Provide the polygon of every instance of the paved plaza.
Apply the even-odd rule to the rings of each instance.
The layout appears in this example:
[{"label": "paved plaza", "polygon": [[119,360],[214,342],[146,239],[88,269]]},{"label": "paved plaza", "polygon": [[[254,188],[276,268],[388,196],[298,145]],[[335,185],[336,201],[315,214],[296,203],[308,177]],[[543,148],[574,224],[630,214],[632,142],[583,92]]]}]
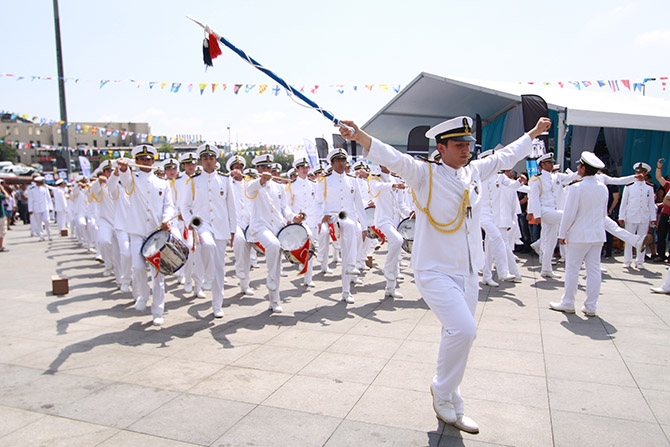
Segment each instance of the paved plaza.
[{"label": "paved plaza", "polygon": [[[103,267],[72,238],[55,236],[52,242],[30,238],[28,226],[17,224],[4,240],[9,252],[0,253],[2,288],[0,295],[0,446],[298,446],[457,446],[480,447],[670,446],[670,296],[652,294],[648,288],[660,285],[668,264],[647,263],[644,271],[622,269],[622,254],[608,260],[596,318],[549,311],[547,303],[561,299],[563,282],[540,278],[537,257],[524,256],[521,260],[522,284],[503,283],[499,288],[481,287],[476,317],[478,333],[461,389],[466,401],[466,413],[480,424],[481,433],[472,436],[438,422],[433,411],[430,390],[441,328],[416,289],[410,267],[404,267],[403,299],[381,300],[385,281],[379,270],[384,261],[384,247],[374,255],[376,264],[364,277],[364,284],[354,286],[355,305],[340,302],[340,276],[315,274],[316,289],[301,288],[296,266],[286,265],[281,287],[284,314],[272,314],[267,310],[264,261],[252,273],[255,296],[240,296],[229,249],[224,319],[213,319],[210,300],[186,296],[173,277],[167,280],[165,325],[152,327],[150,310],[135,311],[131,294],[116,290],[113,279],[102,276]],[[51,276],[58,274],[69,277],[69,294],[52,296]],[[580,286],[577,310],[585,294]]]}]

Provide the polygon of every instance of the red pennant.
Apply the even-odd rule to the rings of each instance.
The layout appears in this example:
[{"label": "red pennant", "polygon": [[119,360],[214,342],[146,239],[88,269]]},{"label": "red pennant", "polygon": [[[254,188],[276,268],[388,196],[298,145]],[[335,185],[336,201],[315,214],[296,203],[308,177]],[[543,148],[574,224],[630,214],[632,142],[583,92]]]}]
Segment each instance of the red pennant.
[{"label": "red pennant", "polygon": [[310,257],[310,250],[309,250],[311,242],[308,237],[305,243],[302,247],[289,251],[303,266],[302,270],[299,273],[299,275],[305,274],[307,270],[309,257]]},{"label": "red pennant", "polygon": [[331,239],[333,242],[337,241],[337,237],[335,232],[335,228],[333,223],[328,223],[329,232],[331,237]]},{"label": "red pennant", "polygon": [[161,258],[161,252],[159,251],[153,255],[147,258],[147,262],[148,261],[156,268],[157,272],[157,275],[160,270]]},{"label": "red pennant", "polygon": [[208,37],[209,49],[210,56],[212,60],[222,54],[222,52],[220,48],[218,43],[218,39],[216,37],[213,33],[210,33]]},{"label": "red pennant", "polygon": [[385,242],[385,235],[373,225],[372,224],[371,228],[379,237],[381,241],[380,245],[383,245]]},{"label": "red pennant", "polygon": [[264,255],[265,253],[265,248],[258,242],[256,242],[252,243],[259,248]]}]

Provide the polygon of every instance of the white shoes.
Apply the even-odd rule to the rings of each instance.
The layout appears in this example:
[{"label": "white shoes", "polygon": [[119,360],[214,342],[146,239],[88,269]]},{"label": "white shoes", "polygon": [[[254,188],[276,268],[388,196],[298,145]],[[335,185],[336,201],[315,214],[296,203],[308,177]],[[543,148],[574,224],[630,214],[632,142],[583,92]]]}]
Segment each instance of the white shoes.
[{"label": "white shoes", "polygon": [[139,311],[142,311],[146,309],[146,305],[147,301],[146,299],[138,298],[135,303],[135,309]]},{"label": "white shoes", "polygon": [[224,316],[224,312],[221,310],[217,310],[213,312],[214,319],[215,318],[222,318]]},{"label": "white shoes", "polygon": [[130,286],[127,284],[122,284],[120,287],[120,291],[124,293],[126,293],[130,292]]},{"label": "white shoes", "polygon": [[188,284],[184,284],[184,291],[186,294],[190,294],[193,293],[193,285],[189,282]]},{"label": "white shoes", "polygon": [[385,290],[385,298],[397,298],[399,299],[404,297],[403,294],[395,290],[391,291],[389,290]]},{"label": "white shoes", "polygon": [[354,266],[350,266],[346,269],[345,273],[349,275],[357,275],[355,276],[361,275],[361,271]]},{"label": "white shoes", "polygon": [[206,298],[206,296],[203,290],[199,290],[195,292],[195,297],[198,298]]},{"label": "white shoes", "polygon": [[349,293],[344,293],[342,296],[342,301],[343,301],[349,304],[353,304],[355,301],[353,295],[352,295]]},{"label": "white shoes", "polygon": [[304,282],[303,286],[311,288],[316,287],[316,285],[313,281],[309,281],[311,282],[305,283]]},{"label": "white shoes", "polygon": [[458,418],[455,411],[454,405],[451,401],[447,401],[440,399],[434,392],[431,384],[431,394],[433,398],[433,407],[437,417],[444,422],[451,425],[455,424],[457,422]]},{"label": "white shoes", "polygon": [[503,275],[505,276],[498,275],[498,279],[501,281],[509,282],[513,282],[517,276],[510,274],[507,275]]},{"label": "white shoes", "polygon": [[324,270],[322,267],[321,272],[323,274],[332,274],[333,272],[333,270],[329,268],[325,268]]},{"label": "white shoes", "polygon": [[513,280],[512,281],[512,282],[517,283],[521,283],[522,281],[522,276],[520,275],[516,276],[515,276]]},{"label": "white shoes", "polygon": [[595,317],[597,312],[588,310],[584,305],[581,309],[581,312],[584,313],[585,316],[590,317]]},{"label": "white shoes", "polygon": [[244,295],[253,296],[254,295],[254,291],[250,288],[244,288],[240,290],[243,296]]},{"label": "white shoes", "polygon": [[283,311],[283,309],[279,303],[270,303],[270,305],[269,310],[270,310],[274,313],[282,313]]},{"label": "white shoes", "polygon": [[551,279],[561,279],[561,275],[556,273],[552,271],[542,271],[540,275],[541,277]]},{"label": "white shoes", "polygon": [[456,421],[452,425],[460,430],[468,433],[475,434],[479,433],[479,428],[475,421],[468,417],[461,414],[459,414]]},{"label": "white shoes", "polygon": [[102,276],[105,277],[109,277],[113,274],[111,270],[105,269],[104,271],[103,269]]},{"label": "white shoes", "polygon": [[203,282],[202,286],[202,290],[208,291],[211,290],[212,286],[213,285],[209,282]]},{"label": "white shoes", "polygon": [[662,288],[664,287],[656,287],[654,288],[650,288],[650,290],[654,293],[662,294],[666,294],[670,295],[670,290],[666,290]]},{"label": "white shoes", "polygon": [[362,285],[363,284],[363,280],[357,277],[355,277],[350,280],[351,285],[352,284],[358,285]]},{"label": "white shoes", "polygon": [[164,321],[163,317],[159,316],[155,316],[153,319],[153,325],[158,326],[162,325],[164,322]]},{"label": "white shoes", "polygon": [[549,305],[550,309],[566,313],[574,314],[576,312],[575,311],[574,307],[569,307],[559,302],[550,302]]},{"label": "white shoes", "polygon": [[482,281],[484,283],[482,284],[488,285],[491,287],[498,287],[499,285],[499,283],[498,283],[492,279],[486,279]]}]

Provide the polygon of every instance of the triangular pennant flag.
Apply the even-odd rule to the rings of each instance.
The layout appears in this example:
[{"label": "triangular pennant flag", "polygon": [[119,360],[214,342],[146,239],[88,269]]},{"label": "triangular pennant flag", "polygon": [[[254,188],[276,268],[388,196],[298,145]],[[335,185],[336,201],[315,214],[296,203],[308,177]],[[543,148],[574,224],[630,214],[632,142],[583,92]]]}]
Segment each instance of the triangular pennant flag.
[{"label": "triangular pennant flag", "polygon": [[319,87],[319,85],[314,85],[310,90],[312,94],[316,94]]},{"label": "triangular pennant flag", "polygon": [[181,86],[181,83],[172,83],[171,88],[171,92],[176,93],[178,92]]},{"label": "triangular pennant flag", "polygon": [[101,88],[105,86],[105,85],[111,81],[107,80],[102,80],[101,82],[100,80],[100,84],[99,88]]},{"label": "triangular pennant flag", "polygon": [[212,92],[213,94],[218,86],[218,84],[214,83],[210,85],[212,86],[211,87]]},{"label": "triangular pennant flag", "polygon": [[242,84],[235,84],[233,89],[234,93],[235,94],[237,95],[239,91],[242,86]]},{"label": "triangular pennant flag", "polygon": [[630,80],[621,80],[621,82],[625,88],[626,87],[629,90],[631,90],[630,84]]},{"label": "triangular pennant flag", "polygon": [[199,90],[201,95],[202,95],[207,85],[206,83],[200,83],[199,86]]},{"label": "triangular pennant flag", "polygon": [[249,93],[255,86],[255,84],[246,84],[245,89],[245,93]]},{"label": "triangular pennant flag", "polygon": [[261,94],[265,92],[267,90],[268,86],[267,84],[263,84],[259,85],[259,93]]},{"label": "triangular pennant flag", "polygon": [[168,85],[168,82],[161,82],[160,84],[160,88],[163,89]]}]

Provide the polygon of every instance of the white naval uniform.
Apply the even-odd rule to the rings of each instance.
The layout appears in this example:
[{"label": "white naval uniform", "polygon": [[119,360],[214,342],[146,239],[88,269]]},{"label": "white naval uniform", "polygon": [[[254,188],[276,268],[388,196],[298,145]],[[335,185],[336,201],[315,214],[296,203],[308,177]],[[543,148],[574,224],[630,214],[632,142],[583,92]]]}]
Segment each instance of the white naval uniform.
[{"label": "white naval uniform", "polygon": [[96,209],[96,222],[97,226],[96,241],[99,251],[104,263],[105,269],[104,275],[108,275],[113,271],[116,275],[119,262],[118,249],[118,244],[115,238],[114,223],[114,218],[116,210],[115,202],[112,200],[107,183],[101,183],[98,179],[92,183],[90,188],[92,204]]},{"label": "white naval uniform", "polygon": [[530,183],[530,191],[528,197],[528,213],[533,214],[536,219],[541,217],[541,273],[552,273],[552,259],[557,240],[558,230],[563,212],[559,205],[563,187],[578,178],[577,172],[570,174],[543,171],[532,177]]},{"label": "white naval uniform", "polygon": [[[649,229],[650,223],[656,220],[657,209],[655,203],[655,197],[653,187],[641,180],[638,180],[625,187],[622,197],[619,214],[619,219],[624,221],[625,229],[632,234],[641,235],[646,235]],[[624,267],[630,266],[632,259],[632,245],[627,243],[624,249]],[[644,251],[639,250],[636,255],[635,263],[638,268],[643,268],[645,255]]]},{"label": "white naval uniform", "polygon": [[53,209],[53,204],[49,190],[46,185],[38,186],[36,185],[32,191],[28,203],[28,209],[31,214],[31,222],[35,221],[35,229],[36,233],[40,238],[40,240],[44,240],[46,231],[46,235],[50,241],[51,239],[51,234],[49,218],[49,214]]},{"label": "white naval uniform", "polygon": [[386,284],[385,289],[387,293],[393,293],[396,289],[403,238],[396,228],[403,217],[408,216],[411,210],[409,210],[393,188],[394,182],[390,175],[381,173],[378,179],[374,179],[369,182],[370,192],[374,198],[375,206],[374,222],[367,222],[370,225],[374,224],[377,229],[383,233],[388,247],[385,263],[382,269],[383,274],[386,280]]},{"label": "white naval uniform", "polygon": [[127,228],[127,220],[129,205],[128,197],[124,189],[121,185],[119,175],[113,174],[108,178],[107,185],[109,197],[114,204],[114,217],[113,224],[116,242],[118,249],[118,263],[115,272],[115,276],[123,292],[129,290],[132,280],[132,258],[130,248],[130,237]]},{"label": "white naval uniform", "polygon": [[[140,170],[134,173],[128,168],[125,172],[120,172],[120,181],[128,196],[129,204],[126,227],[130,237],[130,247],[132,263],[132,276],[133,294],[138,302],[147,303],[149,296],[149,287],[147,281],[147,263],[141,252],[141,248],[146,238],[160,227],[162,222],[168,221],[176,215],[176,210],[172,201],[172,196],[167,181],[156,177],[153,172],[145,172]],[[154,266],[151,266],[152,292],[153,296],[151,310],[154,318],[161,318],[163,314],[165,301],[164,274],[156,271]]]},{"label": "white naval uniform", "polygon": [[66,188],[62,186],[58,186],[51,189],[53,194],[54,210],[56,214],[56,219],[59,231],[61,231],[67,228],[68,221],[67,220],[67,205]]},{"label": "white naval uniform", "polygon": [[225,255],[227,245],[234,234],[237,226],[236,207],[236,199],[228,177],[215,170],[211,173],[203,172],[190,178],[194,186],[194,194],[187,194],[183,204],[184,220],[189,223],[194,216],[198,216],[202,222],[201,226],[197,229],[201,243],[202,257],[204,273],[204,281],[212,283],[212,309],[215,314],[221,311],[224,297]]},{"label": "white naval uniform", "polygon": [[251,258],[252,248],[245,235],[245,229],[249,226],[253,204],[246,192],[246,185],[249,181],[246,177],[239,181],[235,180],[231,176],[230,180],[237,203],[237,208],[236,212],[237,218],[237,222],[233,247],[235,262],[236,275],[240,281],[240,287],[243,293],[250,291],[250,280]]},{"label": "white naval uniform", "polygon": [[283,186],[270,179],[262,186],[259,178],[249,182],[246,186],[248,196],[252,199],[253,207],[252,216],[247,233],[247,241],[252,242],[258,242],[264,247],[268,274],[266,283],[269,293],[270,303],[279,305],[280,297],[279,293],[281,262],[280,244],[276,236],[285,225],[295,217],[295,213],[291,211],[288,205],[287,195]]},{"label": "white naval uniform", "polygon": [[[297,214],[303,212],[306,216],[302,223],[303,227],[305,227],[312,242],[312,244],[316,244],[316,236],[318,232],[319,217],[315,200],[315,194],[316,184],[306,178],[297,177],[294,181],[290,183],[286,186],[288,197],[289,205],[292,211]],[[307,269],[305,273],[304,284],[308,284],[312,282],[313,276],[313,260],[311,257],[308,262]]]},{"label": "white naval uniform", "polygon": [[511,179],[504,174],[498,173],[492,177],[482,181],[482,197],[481,224],[486,234],[485,239],[485,263],[483,269],[483,281],[492,280],[492,265],[495,260],[499,279],[507,279],[511,275],[515,277],[520,276],[509,241],[509,233],[512,229],[512,223],[506,218],[503,222],[503,212],[507,218],[509,210],[502,207],[503,190],[515,191],[522,186],[520,182]]},{"label": "white naval uniform", "polygon": [[183,270],[184,286],[186,290],[190,289],[195,283],[195,290],[197,294],[201,289],[203,279],[200,271],[202,262],[199,244],[196,243],[193,231],[188,230],[189,221],[184,217],[185,213],[184,204],[187,197],[194,195],[194,188],[192,178],[183,173],[176,178],[172,187],[176,199],[175,204],[179,213],[182,217],[181,226],[181,238],[187,246],[189,250],[189,255],[184,266],[180,271]]},{"label": "white naval uniform", "polygon": [[[464,413],[464,404],[458,388],[464,374],[469,352],[476,335],[475,311],[478,295],[478,271],[483,264],[484,258],[479,216],[480,212],[479,199],[482,179],[489,178],[505,166],[510,166],[530,153],[532,146],[530,138],[527,134],[485,159],[474,161],[458,170],[441,163],[430,163],[414,159],[373,138],[370,150],[363,153],[367,159],[385,166],[398,173],[413,190],[417,201],[416,212],[415,236],[412,253],[412,262],[415,272],[415,282],[423,297],[442,324],[442,334],[433,389],[440,399],[453,402],[457,414]],[[427,207],[436,225],[445,224],[455,219],[454,224],[446,226],[444,231],[439,231],[433,226],[424,212]],[[429,194],[432,198],[431,204],[426,204]]]},{"label": "white naval uniform", "polygon": [[558,239],[566,239],[565,288],[561,301],[561,305],[573,309],[578,285],[578,275],[583,261],[586,269],[586,299],[584,303],[585,309],[589,312],[595,313],[601,285],[601,277],[600,258],[602,245],[605,241],[605,221],[607,214],[608,191],[606,186],[593,176],[586,176],[579,182],[568,187],[565,207],[559,228]]},{"label": "white naval uniform", "polygon": [[[344,173],[340,174],[334,171],[322,179],[317,185],[315,193],[317,206],[319,211],[320,222],[326,214],[330,216],[330,222],[339,226],[339,237],[342,259],[341,265],[342,289],[343,296],[350,294],[352,275],[345,273],[356,267],[357,255],[363,246],[362,232],[368,225],[361,196],[356,179]],[[338,214],[343,211],[347,214],[343,220],[338,218]]]}]

